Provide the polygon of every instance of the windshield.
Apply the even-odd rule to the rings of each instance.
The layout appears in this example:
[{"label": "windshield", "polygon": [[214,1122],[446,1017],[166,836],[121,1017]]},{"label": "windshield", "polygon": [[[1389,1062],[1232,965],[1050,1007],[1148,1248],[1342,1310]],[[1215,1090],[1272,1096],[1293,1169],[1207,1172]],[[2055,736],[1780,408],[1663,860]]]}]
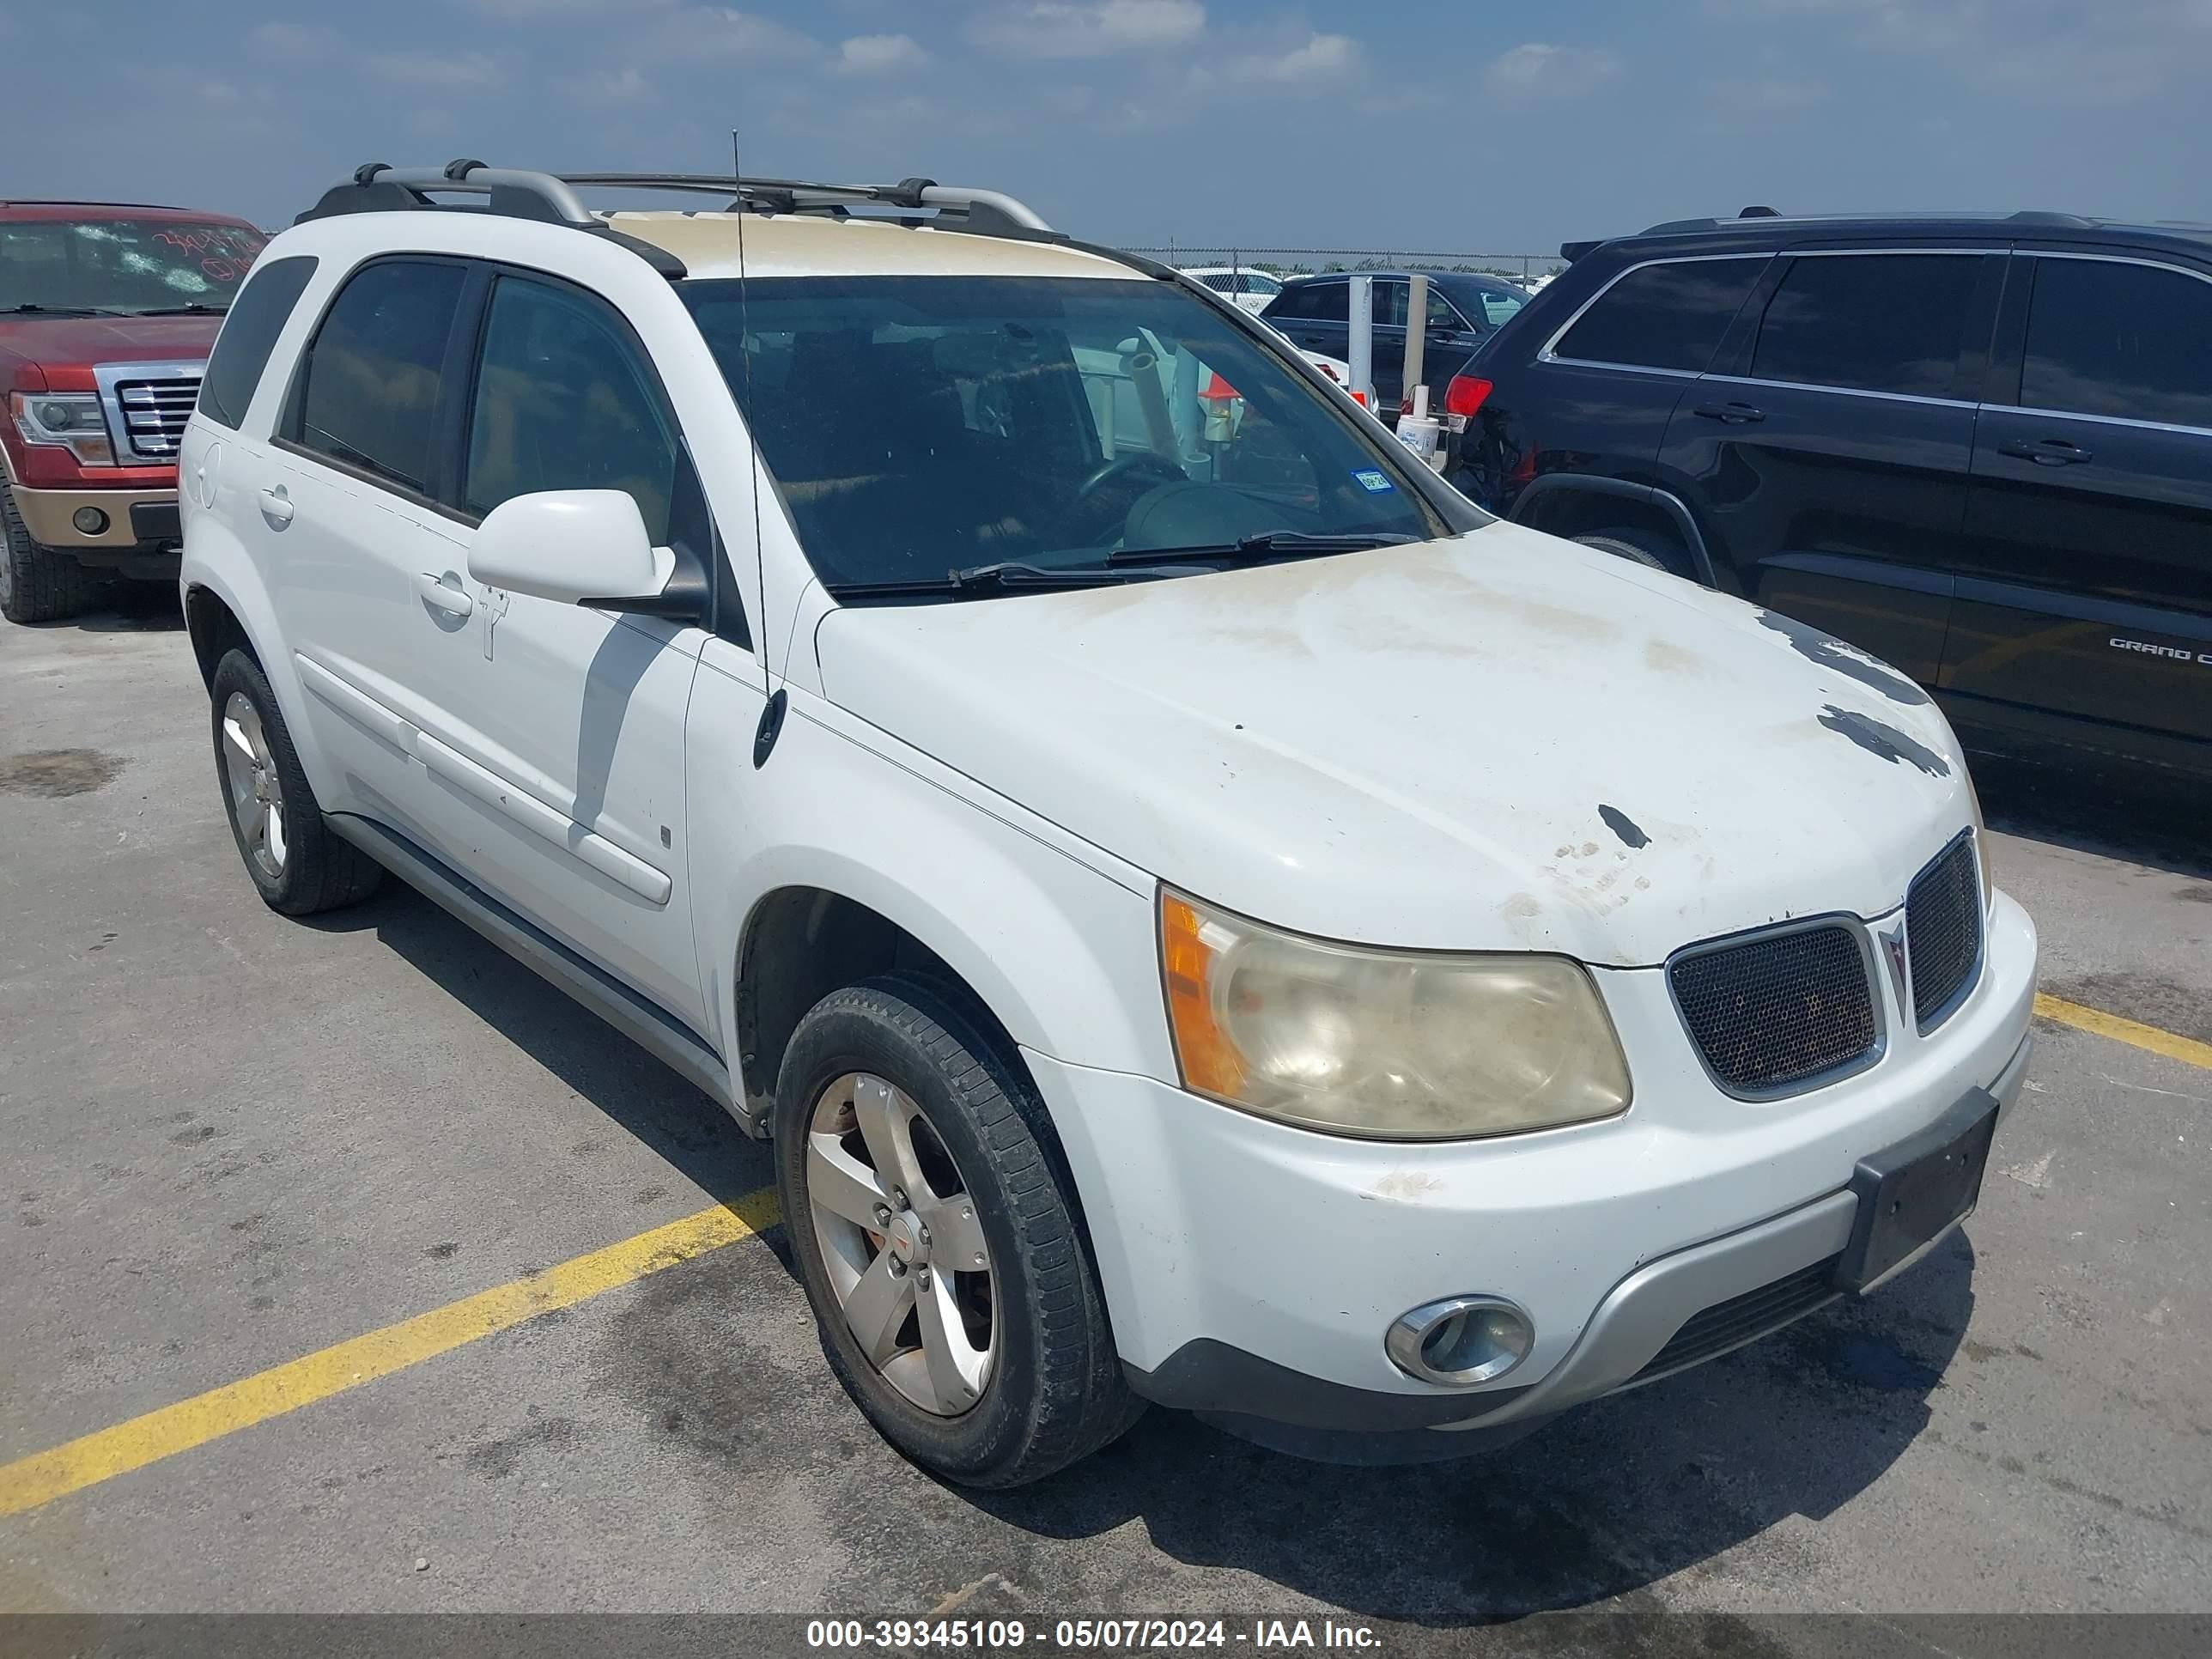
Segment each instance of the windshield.
[{"label": "windshield", "polygon": [[131,314],[203,308],[224,310],[265,240],[258,232],[241,225],[100,218],[97,219],[0,220],[0,313],[25,310]]},{"label": "windshield", "polygon": [[[680,289],[746,415],[817,573],[830,588],[947,581],[947,574],[1017,561],[1032,585],[1043,574],[1126,570],[1152,556],[1213,549],[1219,564],[1256,556],[1302,556],[1449,533],[1441,517],[1421,500],[1388,436],[1332,403],[1269,346],[1176,285],[1151,280],[906,276],[761,279],[685,283]],[[1147,574],[1183,574],[1209,567],[1195,558]],[[1341,538],[1324,547],[1291,545],[1301,535]]]}]

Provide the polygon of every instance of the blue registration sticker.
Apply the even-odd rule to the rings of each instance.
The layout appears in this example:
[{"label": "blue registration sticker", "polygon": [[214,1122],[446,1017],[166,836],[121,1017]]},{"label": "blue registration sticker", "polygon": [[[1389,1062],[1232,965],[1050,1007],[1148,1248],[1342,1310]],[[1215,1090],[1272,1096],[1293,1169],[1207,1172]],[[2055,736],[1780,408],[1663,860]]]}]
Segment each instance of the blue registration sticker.
[{"label": "blue registration sticker", "polygon": [[1395,491],[1395,486],[1382,470],[1355,470],[1351,476],[1363,489],[1371,493],[1383,493]]}]

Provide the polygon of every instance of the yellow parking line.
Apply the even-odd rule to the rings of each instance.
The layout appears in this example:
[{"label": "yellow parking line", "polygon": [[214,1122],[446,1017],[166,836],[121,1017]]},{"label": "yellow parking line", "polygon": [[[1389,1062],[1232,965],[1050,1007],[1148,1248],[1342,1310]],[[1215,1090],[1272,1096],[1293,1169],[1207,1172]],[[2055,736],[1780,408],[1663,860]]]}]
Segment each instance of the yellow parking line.
[{"label": "yellow parking line", "polygon": [[2033,1009],[2038,1016],[2198,1067],[2212,1070],[2212,1044],[2039,992]]},{"label": "yellow parking line", "polygon": [[0,1516],[17,1514],[413,1365],[553,1310],[569,1306],[750,1237],[776,1224],[779,1206],[773,1188],[764,1188],[569,1260],[526,1279],[505,1284],[356,1337],[0,1468]]}]

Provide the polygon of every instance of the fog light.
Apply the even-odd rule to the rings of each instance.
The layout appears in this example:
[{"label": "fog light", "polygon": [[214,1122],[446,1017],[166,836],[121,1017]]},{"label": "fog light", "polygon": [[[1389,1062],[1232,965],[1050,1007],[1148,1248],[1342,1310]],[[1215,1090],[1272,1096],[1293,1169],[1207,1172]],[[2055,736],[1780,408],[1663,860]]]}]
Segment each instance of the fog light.
[{"label": "fog light", "polygon": [[1422,1381],[1449,1386],[1465,1386],[1488,1382],[1505,1375],[1524,1359],[1533,1344],[1533,1325],[1525,1314],[1513,1304],[1494,1296],[1468,1295],[1440,1299],[1411,1310],[1395,1321],[1385,1336],[1386,1351],[1399,1369]]},{"label": "fog light", "polygon": [[107,513],[97,507],[85,507],[76,510],[72,517],[72,522],[78,532],[87,536],[96,536],[106,532],[110,521]]}]

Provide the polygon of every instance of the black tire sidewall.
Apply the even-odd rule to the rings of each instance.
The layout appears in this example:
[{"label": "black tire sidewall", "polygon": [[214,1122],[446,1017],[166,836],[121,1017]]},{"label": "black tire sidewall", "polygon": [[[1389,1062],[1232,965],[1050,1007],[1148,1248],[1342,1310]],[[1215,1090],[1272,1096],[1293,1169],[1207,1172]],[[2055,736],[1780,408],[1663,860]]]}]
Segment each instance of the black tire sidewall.
[{"label": "black tire sidewall", "polygon": [[1631,529],[1613,528],[1577,536],[1572,538],[1582,544],[1665,574],[1692,580],[1688,554],[1676,546],[1643,532]]},{"label": "black tire sidewall", "polygon": [[9,620],[25,624],[61,620],[76,615],[87,607],[100,585],[92,574],[65,552],[38,543],[31,535],[16,507],[10,487],[0,482],[0,563],[5,566],[5,594],[0,606]]},{"label": "black tire sidewall", "polygon": [[[831,995],[803,1021],[785,1056],[778,1087],[773,1139],[787,1236],[832,1370],[887,1440],[925,1468],[971,1484],[998,1485],[994,1477],[1020,1461],[1038,1425],[1043,1352],[1030,1267],[1000,1174],[1000,1164],[951,1079],[974,1066],[985,1067],[1003,1095],[1022,1085],[1005,1074],[1005,1060],[964,1028],[951,1007],[915,986],[866,985]],[[830,1285],[806,1197],[805,1170],[808,1122],[814,1103],[830,1083],[853,1071],[874,1073],[904,1091],[920,1104],[973,1196],[993,1260],[996,1353],[982,1401],[958,1418],[939,1418],[907,1401],[862,1354]],[[960,1046],[952,1073],[870,1001],[903,1006],[942,1027]],[[1012,1116],[993,1126],[1001,1152],[1011,1149],[1009,1130],[1028,1139],[1027,1127]],[[1071,1218],[1066,1248],[1079,1250]]]}]

